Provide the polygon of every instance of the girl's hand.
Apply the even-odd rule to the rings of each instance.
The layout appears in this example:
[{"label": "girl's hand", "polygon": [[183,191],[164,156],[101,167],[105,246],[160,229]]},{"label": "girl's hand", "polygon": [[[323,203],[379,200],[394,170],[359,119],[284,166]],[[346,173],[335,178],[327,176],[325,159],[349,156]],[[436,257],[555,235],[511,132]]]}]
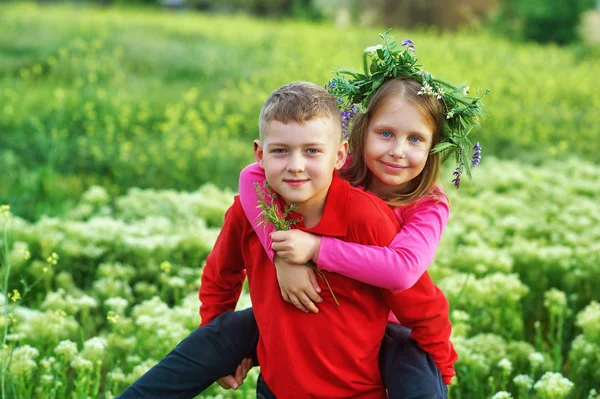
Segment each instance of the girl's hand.
[{"label": "girl's hand", "polygon": [[249,370],[253,367],[253,363],[251,358],[245,358],[238,366],[235,375],[230,375],[219,378],[217,382],[222,388],[227,389],[232,389],[237,390],[243,383],[246,377]]},{"label": "girl's hand", "polygon": [[312,260],[316,263],[320,247],[321,240],[321,236],[309,233],[296,229],[288,230],[276,231],[271,234],[272,244],[272,248],[282,260],[288,263],[295,264],[299,264],[303,265]]},{"label": "girl's hand", "polygon": [[283,259],[276,255],[275,260],[278,281],[283,299],[287,302],[292,304],[305,313],[311,312],[318,313],[318,309],[313,302],[321,303],[322,299],[318,294],[321,290],[318,284],[314,271],[307,266],[298,266],[287,263]]}]

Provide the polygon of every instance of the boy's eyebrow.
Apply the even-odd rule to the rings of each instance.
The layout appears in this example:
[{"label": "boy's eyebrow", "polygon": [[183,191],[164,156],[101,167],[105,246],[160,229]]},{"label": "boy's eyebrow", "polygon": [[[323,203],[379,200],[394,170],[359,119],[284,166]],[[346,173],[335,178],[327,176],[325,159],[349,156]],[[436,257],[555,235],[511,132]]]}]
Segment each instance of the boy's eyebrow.
[{"label": "boy's eyebrow", "polygon": [[[301,146],[304,147],[321,146],[325,146],[328,144],[325,142],[312,142],[308,143],[302,143]],[[281,142],[270,142],[272,143],[267,143],[268,146],[281,146],[286,147],[291,145],[289,143]]]}]

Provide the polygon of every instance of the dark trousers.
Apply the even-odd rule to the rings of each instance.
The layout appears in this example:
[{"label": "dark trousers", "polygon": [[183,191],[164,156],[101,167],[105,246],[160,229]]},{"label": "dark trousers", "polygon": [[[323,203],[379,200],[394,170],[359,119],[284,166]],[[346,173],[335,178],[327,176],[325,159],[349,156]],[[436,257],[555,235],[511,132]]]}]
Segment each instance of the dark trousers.
[{"label": "dark trousers", "polygon": [[[236,368],[245,357],[253,358],[253,363],[257,366],[256,349],[258,338],[258,330],[252,309],[237,312],[226,312],[207,325],[194,331],[156,365],[124,391],[118,398],[122,399],[161,398],[176,399],[193,398],[223,376],[235,373]],[[411,330],[396,324],[388,323],[380,354],[380,364],[383,380],[388,390],[388,397],[392,399],[438,399],[447,398],[447,390],[441,379],[440,372],[432,360],[409,336]],[[257,383],[257,399],[276,399],[260,377]]]}]

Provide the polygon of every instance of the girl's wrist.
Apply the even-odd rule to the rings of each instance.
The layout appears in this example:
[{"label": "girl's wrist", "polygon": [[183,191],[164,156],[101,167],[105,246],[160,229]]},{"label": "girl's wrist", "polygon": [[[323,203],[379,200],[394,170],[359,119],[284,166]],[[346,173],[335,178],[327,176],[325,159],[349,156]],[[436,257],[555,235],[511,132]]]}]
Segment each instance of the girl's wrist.
[{"label": "girl's wrist", "polygon": [[314,263],[314,264],[318,266],[318,260],[320,249],[322,236],[316,236],[315,240],[315,244],[313,252],[312,260]]}]

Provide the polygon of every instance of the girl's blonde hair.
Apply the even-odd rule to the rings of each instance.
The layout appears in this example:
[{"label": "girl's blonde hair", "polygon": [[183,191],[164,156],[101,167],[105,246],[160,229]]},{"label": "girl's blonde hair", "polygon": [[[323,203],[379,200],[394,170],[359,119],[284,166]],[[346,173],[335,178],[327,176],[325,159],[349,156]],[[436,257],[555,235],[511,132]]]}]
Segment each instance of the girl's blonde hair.
[{"label": "girl's blonde hair", "polygon": [[[417,94],[421,88],[421,84],[413,79],[403,77],[399,77],[386,82],[374,93],[370,97],[367,103],[365,112],[356,114],[353,120],[349,138],[349,145],[352,156],[350,166],[343,171],[342,175],[354,186],[360,186],[367,187],[372,175],[364,160],[364,156],[369,120],[377,111],[382,104],[392,96],[400,96],[421,111],[433,133],[431,148],[440,142],[445,120],[442,103],[433,96]],[[391,206],[404,206],[424,196],[446,196],[436,187],[441,163],[440,153],[429,153],[426,163],[421,173],[410,182],[407,191],[382,198]]]}]

